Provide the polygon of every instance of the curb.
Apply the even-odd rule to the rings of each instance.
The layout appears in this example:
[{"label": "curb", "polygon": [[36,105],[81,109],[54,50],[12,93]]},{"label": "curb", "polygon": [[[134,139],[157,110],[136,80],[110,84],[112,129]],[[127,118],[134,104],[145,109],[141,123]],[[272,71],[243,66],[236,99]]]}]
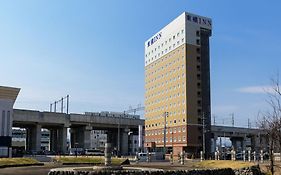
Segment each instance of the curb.
[{"label": "curb", "polygon": [[104,165],[101,163],[62,163],[62,165]]}]

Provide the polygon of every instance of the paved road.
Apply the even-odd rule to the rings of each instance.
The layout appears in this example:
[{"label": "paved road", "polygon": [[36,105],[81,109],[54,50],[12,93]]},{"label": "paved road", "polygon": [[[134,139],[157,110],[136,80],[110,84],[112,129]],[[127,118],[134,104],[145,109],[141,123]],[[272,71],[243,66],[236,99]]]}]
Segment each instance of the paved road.
[{"label": "paved road", "polygon": [[0,175],[47,175],[49,171],[51,168],[52,167],[35,166],[33,167],[22,167],[12,168],[8,168],[0,169]]},{"label": "paved road", "polygon": [[[0,169],[0,175],[47,175],[50,169],[54,168],[63,167],[72,167],[70,166],[65,166],[57,165],[50,163],[51,164],[47,164],[44,166],[40,166],[24,167],[8,168]],[[132,164],[131,166],[138,167],[159,168],[159,169],[168,170],[166,169],[171,170],[187,169],[191,169],[195,168],[191,166],[191,162],[186,161],[185,165],[181,165],[177,163],[175,163],[172,165],[168,162],[156,162],[146,163],[144,162],[136,164]],[[261,167],[262,170],[266,171],[267,169],[265,165],[267,164],[262,164]],[[281,174],[281,166],[279,162],[278,165],[280,165],[280,169],[277,169],[276,167],[277,172]]]},{"label": "paved road", "polygon": [[[38,166],[24,167],[6,168],[0,169],[0,175],[47,175],[50,169],[60,167],[62,167],[62,166],[52,164],[48,164],[44,166]],[[63,167],[67,167],[68,166],[63,166]]]}]

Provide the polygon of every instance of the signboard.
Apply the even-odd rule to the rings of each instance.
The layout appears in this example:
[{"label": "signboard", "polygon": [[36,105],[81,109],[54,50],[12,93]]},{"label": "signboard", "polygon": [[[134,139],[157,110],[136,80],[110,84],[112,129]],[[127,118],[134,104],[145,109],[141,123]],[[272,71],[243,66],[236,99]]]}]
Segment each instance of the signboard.
[{"label": "signboard", "polygon": [[161,32],[157,34],[152,38],[151,37],[150,41],[148,41],[147,46],[148,48],[150,46],[162,37],[162,32]]},{"label": "signboard", "polygon": [[8,136],[0,136],[0,147],[11,147],[12,141],[12,137]]}]

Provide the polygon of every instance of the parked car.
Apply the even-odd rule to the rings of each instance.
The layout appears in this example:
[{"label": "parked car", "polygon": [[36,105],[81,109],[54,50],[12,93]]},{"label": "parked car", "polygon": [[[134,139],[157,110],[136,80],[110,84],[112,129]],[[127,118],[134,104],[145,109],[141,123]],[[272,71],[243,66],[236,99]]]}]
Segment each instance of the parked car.
[{"label": "parked car", "polygon": [[69,155],[84,155],[84,149],[82,148],[71,148],[69,151]]},{"label": "parked car", "polygon": [[94,149],[86,149],[85,151],[85,155],[101,156],[104,156],[104,152],[100,150]]}]

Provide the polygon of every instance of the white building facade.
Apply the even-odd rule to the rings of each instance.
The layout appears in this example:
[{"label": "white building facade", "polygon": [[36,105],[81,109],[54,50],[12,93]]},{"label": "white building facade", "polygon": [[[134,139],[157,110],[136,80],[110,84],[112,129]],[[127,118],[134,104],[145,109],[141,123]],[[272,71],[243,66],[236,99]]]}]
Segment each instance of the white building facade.
[{"label": "white building facade", "polygon": [[0,157],[11,157],[12,150],[11,146],[12,138],[12,127],[13,117],[12,119],[13,113],[13,106],[20,90],[19,88],[6,87],[0,86]]}]

